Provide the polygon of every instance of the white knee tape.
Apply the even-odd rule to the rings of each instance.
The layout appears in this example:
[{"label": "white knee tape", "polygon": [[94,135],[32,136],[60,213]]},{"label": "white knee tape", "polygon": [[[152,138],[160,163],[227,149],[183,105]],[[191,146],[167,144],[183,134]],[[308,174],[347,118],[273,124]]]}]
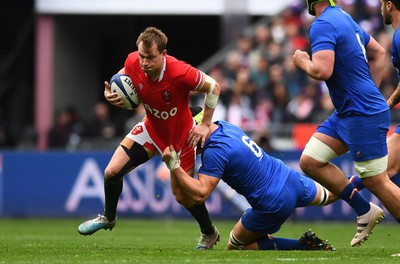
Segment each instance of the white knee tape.
[{"label": "white knee tape", "polygon": [[388,156],[386,154],[386,156],[379,158],[367,161],[359,162],[355,162],[355,169],[358,174],[360,178],[366,178],[370,177],[375,176],[383,172],[387,169]]},{"label": "white knee tape", "polygon": [[242,249],[247,245],[234,237],[236,236],[233,235],[233,229],[230,233],[230,243],[234,249],[240,250],[244,250]]},{"label": "white knee tape", "polygon": [[327,145],[318,139],[312,136],[306,145],[304,150],[303,153],[304,154],[318,161],[323,163],[327,163],[337,156],[337,154]]},{"label": "white knee tape", "polygon": [[317,187],[319,185],[321,189],[321,196],[319,201],[317,205],[316,203],[317,206],[322,206],[326,205],[326,204],[329,200],[329,191],[323,186],[316,182]]}]

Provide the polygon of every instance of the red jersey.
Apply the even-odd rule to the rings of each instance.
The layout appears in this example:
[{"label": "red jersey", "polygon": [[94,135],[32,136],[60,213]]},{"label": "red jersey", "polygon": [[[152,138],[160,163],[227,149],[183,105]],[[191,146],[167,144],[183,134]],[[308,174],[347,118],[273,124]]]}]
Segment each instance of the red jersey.
[{"label": "red jersey", "polygon": [[189,93],[199,87],[202,81],[202,73],[197,69],[186,63],[168,55],[166,56],[163,70],[159,79],[154,81],[144,73],[140,66],[138,53],[137,51],[129,54],[125,62],[125,73],[129,75],[140,98],[145,108],[147,117],[145,121],[145,125],[153,141],[162,152],[168,145],[173,145],[177,152],[181,150],[186,143],[190,130],[193,126],[194,122],[189,107]]}]

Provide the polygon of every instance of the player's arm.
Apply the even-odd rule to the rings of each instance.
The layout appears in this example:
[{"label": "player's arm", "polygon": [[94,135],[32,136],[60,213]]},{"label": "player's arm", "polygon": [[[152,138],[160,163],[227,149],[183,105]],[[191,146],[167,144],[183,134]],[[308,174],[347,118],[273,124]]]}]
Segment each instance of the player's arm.
[{"label": "player's arm", "polygon": [[[116,93],[112,93],[110,87],[110,85],[108,81],[105,81],[104,84],[104,96],[109,103],[117,107],[119,107],[123,108],[124,106],[123,98],[119,95]],[[125,74],[125,71],[123,67],[122,69],[118,71],[118,74]]]},{"label": "player's arm", "polygon": [[376,86],[379,87],[383,78],[384,69],[386,61],[385,49],[371,36],[368,44],[366,47],[366,52],[368,60],[368,62],[371,74],[372,77]]},{"label": "player's arm", "polygon": [[163,152],[162,158],[170,170],[172,174],[176,177],[180,185],[187,195],[191,197],[196,203],[200,203],[204,201],[209,197],[211,193],[215,188],[220,180],[219,178],[214,177],[199,173],[197,179],[192,177],[184,171],[180,165],[179,157],[172,146],[168,146]]},{"label": "player's arm", "polygon": [[391,109],[397,105],[400,101],[400,82],[399,82],[395,90],[390,96],[387,101],[388,104]]},{"label": "player's arm", "polygon": [[189,135],[188,142],[191,146],[195,147],[201,139],[201,146],[203,146],[211,124],[214,111],[217,105],[220,93],[220,86],[213,78],[202,72],[201,71],[202,77],[202,82],[196,90],[198,92],[205,93],[204,108],[204,112],[202,120],[200,124],[195,127],[191,130]]},{"label": "player's arm", "polygon": [[312,54],[312,60],[306,51],[296,50],[293,56],[293,62],[297,68],[301,69],[308,75],[313,78],[317,80],[321,80],[325,81],[329,79],[333,72],[335,59],[335,55],[334,51],[330,50],[324,50],[318,51]]}]

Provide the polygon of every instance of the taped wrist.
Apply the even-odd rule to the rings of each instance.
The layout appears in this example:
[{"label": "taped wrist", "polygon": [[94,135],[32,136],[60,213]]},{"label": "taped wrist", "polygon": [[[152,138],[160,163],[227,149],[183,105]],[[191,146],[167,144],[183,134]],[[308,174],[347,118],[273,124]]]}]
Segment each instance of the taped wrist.
[{"label": "taped wrist", "polygon": [[180,160],[176,152],[177,151],[173,151],[171,152],[172,156],[168,163],[166,164],[169,169],[170,170],[172,171],[178,168],[179,166],[180,168]]}]

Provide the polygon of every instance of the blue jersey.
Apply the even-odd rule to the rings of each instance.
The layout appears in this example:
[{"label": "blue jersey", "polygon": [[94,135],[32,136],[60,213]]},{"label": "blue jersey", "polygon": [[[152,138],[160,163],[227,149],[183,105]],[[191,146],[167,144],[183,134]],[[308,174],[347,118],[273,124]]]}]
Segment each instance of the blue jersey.
[{"label": "blue jersey", "polygon": [[[393,65],[397,72],[397,75],[400,81],[400,34],[399,29],[398,27],[394,33],[394,34],[392,42],[391,54],[392,60]],[[398,125],[393,133],[400,134],[400,125]]]},{"label": "blue jersey", "polygon": [[397,72],[398,77],[400,80],[400,36],[399,27],[395,32],[393,38],[391,51],[392,61],[393,65]]},{"label": "blue jersey", "polygon": [[335,52],[335,62],[332,76],[326,82],[336,112],[338,116],[357,115],[371,115],[380,113],[389,109],[388,105],[373,80],[370,71],[366,54],[366,47],[370,40],[370,36],[344,11],[339,6],[326,8],[323,12],[312,24],[310,28],[310,36],[312,53],[323,50],[331,50]]},{"label": "blue jersey", "polygon": [[277,197],[279,197],[283,187],[291,171],[281,160],[272,157],[268,155],[238,127],[224,121],[215,122],[219,126],[205,143],[201,156],[202,164],[198,172],[204,174],[222,179],[224,181],[239,193],[245,197],[254,209],[264,209],[275,205]]}]

